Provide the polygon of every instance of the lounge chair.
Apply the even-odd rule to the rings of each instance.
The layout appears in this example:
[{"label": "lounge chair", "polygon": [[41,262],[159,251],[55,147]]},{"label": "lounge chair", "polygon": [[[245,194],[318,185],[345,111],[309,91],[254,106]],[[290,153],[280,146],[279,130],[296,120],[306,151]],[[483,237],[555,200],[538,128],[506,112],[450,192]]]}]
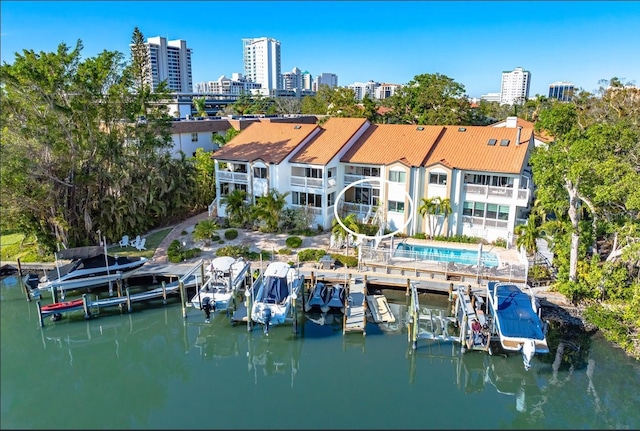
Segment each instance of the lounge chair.
[{"label": "lounge chair", "polygon": [[137,235],[135,239],[135,240],[130,241],[129,246],[136,248],[137,248],[141,241],[141,239],[140,235]]},{"label": "lounge chair", "polygon": [[129,246],[129,239],[128,235],[123,235],[122,238],[119,243],[120,247],[124,247]]},{"label": "lounge chair", "polygon": [[145,244],[146,242],[146,238],[142,238],[136,246],[135,248],[139,251],[144,250],[146,250]]}]

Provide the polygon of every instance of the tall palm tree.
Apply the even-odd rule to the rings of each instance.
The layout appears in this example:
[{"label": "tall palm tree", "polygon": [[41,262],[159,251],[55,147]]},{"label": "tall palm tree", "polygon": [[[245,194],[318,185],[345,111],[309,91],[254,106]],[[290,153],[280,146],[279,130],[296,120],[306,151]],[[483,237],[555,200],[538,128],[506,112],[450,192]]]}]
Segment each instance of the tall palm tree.
[{"label": "tall palm tree", "polygon": [[206,101],[205,97],[201,97],[203,98],[194,98],[193,101],[195,107],[197,112],[198,117],[208,117],[208,114],[205,109],[205,101]]},{"label": "tall palm tree", "polygon": [[516,245],[524,248],[529,256],[535,256],[538,250],[537,243],[537,239],[541,237],[542,232],[540,228],[537,224],[537,218],[535,214],[531,214],[528,219],[526,224],[515,226],[514,233],[518,236],[516,240]]},{"label": "tall palm tree", "polygon": [[[349,232],[343,228],[343,226],[338,223],[338,220],[334,218],[332,224],[332,234],[337,241],[347,240],[347,257],[349,254]],[[360,233],[360,229],[358,224],[356,215],[353,213],[351,213],[342,218],[342,222],[347,228],[356,233]]]},{"label": "tall palm tree", "polygon": [[268,194],[258,199],[254,208],[254,216],[265,223],[268,232],[277,232],[279,228],[280,216],[286,204],[286,197],[291,193],[289,192],[281,193],[272,188]]},{"label": "tall palm tree", "polygon": [[446,224],[446,228],[445,235],[447,238],[449,235],[449,225],[448,220],[449,216],[452,212],[451,202],[449,198],[437,198],[438,200],[436,210],[436,215],[443,217],[443,224],[447,223]]},{"label": "tall palm tree", "polygon": [[223,146],[241,132],[241,131],[231,127],[226,130],[225,134],[223,135],[217,133],[213,133],[211,138],[212,142],[218,144],[219,148]]},{"label": "tall palm tree", "polygon": [[226,205],[226,213],[230,225],[234,227],[242,227],[246,223],[248,214],[248,207],[246,202],[247,194],[244,190],[239,189],[235,189],[221,199],[221,204]]},{"label": "tall palm tree", "polygon": [[437,207],[437,203],[436,198],[421,198],[421,204],[418,209],[419,214],[427,220],[427,224],[429,236],[431,240],[433,237],[433,220],[432,216],[436,211]]}]

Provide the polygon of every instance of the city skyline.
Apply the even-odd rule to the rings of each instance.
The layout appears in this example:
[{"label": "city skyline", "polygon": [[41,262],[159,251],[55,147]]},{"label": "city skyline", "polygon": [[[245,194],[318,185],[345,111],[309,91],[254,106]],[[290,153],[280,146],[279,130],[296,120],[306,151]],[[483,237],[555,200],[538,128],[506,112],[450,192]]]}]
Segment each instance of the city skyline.
[{"label": "city skyline", "polygon": [[[28,2],[2,1],[1,7],[1,61],[11,63],[23,49],[52,52],[63,42],[72,47],[79,38],[83,43],[82,58],[93,57],[104,49],[121,51],[128,60],[132,31],[137,26],[147,39],[155,36],[185,40],[192,51],[193,83],[216,80],[221,76],[243,71],[243,39],[265,37],[280,40],[282,73],[297,68],[317,76],[323,73],[336,73],[340,86],[371,80],[382,83],[405,84],[422,73],[441,73],[464,85],[467,96],[479,98],[483,94],[500,92],[502,71],[521,67],[531,72],[530,97],[547,94],[549,85],[558,81],[572,81],[576,87],[591,91],[597,89],[599,80],[615,77],[638,84],[640,59],[633,55],[640,43],[636,26],[640,19],[639,2],[461,2],[293,2],[176,2],[172,1],[150,2]],[[207,11],[217,12],[208,19]],[[247,9],[239,15],[238,8]]]}]

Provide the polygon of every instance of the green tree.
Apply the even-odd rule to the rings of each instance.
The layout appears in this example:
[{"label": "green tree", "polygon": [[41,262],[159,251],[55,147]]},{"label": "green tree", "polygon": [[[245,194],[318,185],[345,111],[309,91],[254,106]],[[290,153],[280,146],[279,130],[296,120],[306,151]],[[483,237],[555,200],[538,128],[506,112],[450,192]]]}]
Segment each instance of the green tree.
[{"label": "green tree", "polygon": [[464,94],[464,86],[456,82],[447,76],[436,73],[437,74],[423,74],[415,76],[413,80],[402,87],[392,96],[384,101],[391,111],[388,115],[392,122],[404,124],[439,125],[448,125],[467,124],[471,115],[471,107],[468,99]]},{"label": "green tree", "polygon": [[421,198],[421,203],[417,210],[422,217],[426,218],[429,237],[431,240],[434,234],[433,217],[435,215],[437,207],[437,198]]},{"label": "green tree", "polygon": [[197,116],[206,118],[208,115],[207,110],[206,112],[205,105],[206,99],[207,98],[204,97],[200,98],[194,98],[193,100],[193,104],[196,109],[197,115]]},{"label": "green tree", "polygon": [[220,148],[240,133],[240,130],[231,127],[227,129],[224,135],[217,133],[213,133],[211,138],[212,142],[218,144]]},{"label": "green tree", "polygon": [[221,199],[221,203],[226,206],[227,219],[229,220],[229,225],[233,227],[243,227],[247,222],[249,211],[247,200],[247,193],[243,190],[239,189],[235,189]]},{"label": "green tree", "polygon": [[[350,242],[350,233],[339,223],[337,219],[332,220],[332,229],[331,231],[333,236],[337,242],[341,242],[346,240],[346,255],[349,256]],[[360,227],[357,221],[357,217],[354,213],[350,213],[342,218],[342,222],[347,228],[356,233],[360,233]]]},{"label": "green tree", "polygon": [[523,247],[529,256],[535,256],[538,250],[537,241],[541,236],[541,230],[537,223],[537,217],[533,214],[531,214],[528,219],[526,224],[515,226],[514,232],[517,236],[516,243],[517,247]]},{"label": "green tree", "polygon": [[209,244],[212,237],[217,233],[218,227],[214,220],[208,219],[201,221],[197,223],[194,229],[193,236],[194,240],[204,240],[207,245]]},{"label": "green tree", "polygon": [[193,162],[195,171],[196,189],[195,203],[201,208],[204,206],[208,206],[214,199],[216,195],[215,168],[215,163],[212,157],[213,152],[208,152],[200,148],[197,147]]},{"label": "green tree", "polygon": [[286,198],[291,192],[280,193],[276,189],[272,189],[264,196],[258,198],[254,208],[254,216],[265,224],[265,230],[268,232],[278,232],[279,229],[280,215],[286,204]]}]

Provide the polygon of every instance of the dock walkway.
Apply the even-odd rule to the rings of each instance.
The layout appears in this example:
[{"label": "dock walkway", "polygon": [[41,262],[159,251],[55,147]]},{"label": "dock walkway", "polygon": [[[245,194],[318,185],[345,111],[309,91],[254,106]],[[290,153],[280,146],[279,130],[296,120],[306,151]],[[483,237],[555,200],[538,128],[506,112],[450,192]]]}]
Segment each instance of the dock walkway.
[{"label": "dock walkway", "polygon": [[347,303],[344,314],[343,325],[343,334],[354,331],[361,332],[366,336],[366,308],[365,291],[366,287],[364,281],[361,279],[352,278],[348,284],[347,291]]}]

